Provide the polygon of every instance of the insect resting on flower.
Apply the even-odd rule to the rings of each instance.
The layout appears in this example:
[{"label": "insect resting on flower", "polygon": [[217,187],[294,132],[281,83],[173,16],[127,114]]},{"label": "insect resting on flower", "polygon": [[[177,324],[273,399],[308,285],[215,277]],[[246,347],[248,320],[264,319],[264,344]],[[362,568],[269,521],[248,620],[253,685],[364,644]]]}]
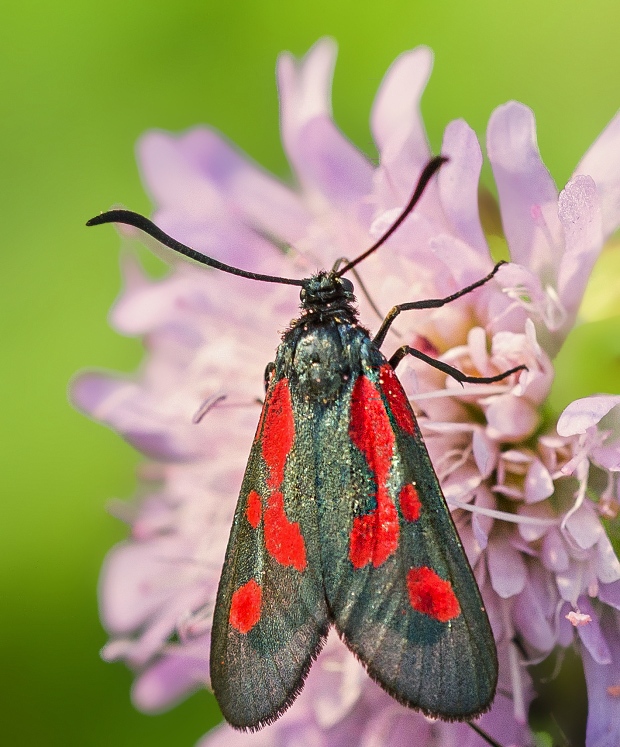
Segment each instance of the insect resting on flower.
[{"label": "insect resting on flower", "polygon": [[394,371],[407,354],[426,362],[463,383],[493,383],[526,368],[522,365],[492,377],[473,377],[404,344],[388,360],[379,349],[399,312],[440,307],[473,291],[494,277],[501,262],[485,277],[448,297],[400,304],[389,312],[374,338],[359,324],[352,284],[344,275],[387,241],[413,209],[431,178],[447,159],[439,155],[425,166],[411,199],[399,217],[373,246],[350,262],[301,280],[252,273],[218,262],[174,240],[141,215],[115,209],[89,220],[88,225],[119,222],[137,227],[170,248],[204,264],[250,279],[300,286],[301,312],[284,334],[274,362],[266,370],[267,392],[239,497],[218,590],[212,632],[210,664],[212,686],[225,718],[233,727],[256,730],[278,718],[295,700],[332,624],[377,683],[402,704],[446,720],[468,720],[490,708],[497,681],[497,657],[493,636],[477,585],[453,523],[409,401]]}]

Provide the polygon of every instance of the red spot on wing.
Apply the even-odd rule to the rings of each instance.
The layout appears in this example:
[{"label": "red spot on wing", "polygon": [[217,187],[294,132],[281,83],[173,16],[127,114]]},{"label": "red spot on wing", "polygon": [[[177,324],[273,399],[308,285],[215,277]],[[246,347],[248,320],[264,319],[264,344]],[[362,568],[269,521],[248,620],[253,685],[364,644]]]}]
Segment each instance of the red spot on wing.
[{"label": "red spot on wing", "polygon": [[380,380],[381,388],[388,401],[390,409],[399,427],[411,435],[414,435],[416,430],[416,420],[410,404],[401,384],[392,368],[389,364],[384,364],[380,369]]},{"label": "red spot on wing", "polygon": [[369,563],[373,557],[376,517],[375,512],[363,516],[354,518],[353,525],[350,536],[349,549],[349,557],[354,567],[359,568],[363,567]]},{"label": "red spot on wing", "polygon": [[454,593],[450,582],[442,579],[430,568],[423,566],[409,570],[407,577],[407,586],[411,605],[413,609],[426,615],[440,622],[446,622],[458,616],[461,611],[459,603]]},{"label": "red spot on wing", "polygon": [[248,496],[246,508],[246,518],[253,528],[257,528],[261,518],[262,508],[262,501],[257,491],[251,490]]},{"label": "red spot on wing", "polygon": [[377,567],[387,560],[393,552],[397,549],[398,543],[399,530],[396,511],[392,503],[382,511],[376,510],[354,519],[350,537],[349,557],[354,567],[360,568],[371,562]]},{"label": "red spot on wing", "polygon": [[261,441],[262,445],[262,453],[268,469],[267,484],[273,491],[280,487],[284,477],[284,470],[286,459],[294,443],[295,429],[290,393],[287,379],[281,379],[276,384],[268,400],[265,404],[265,413],[264,424]]},{"label": "red spot on wing", "polygon": [[419,519],[421,509],[421,505],[418,493],[415,487],[411,484],[406,484],[401,490],[399,497],[399,503],[402,514],[405,520],[413,522]]},{"label": "red spot on wing", "polygon": [[364,455],[376,482],[376,508],[367,514],[354,518],[349,545],[349,556],[354,567],[360,568],[371,562],[376,567],[382,564],[398,548],[399,528],[397,511],[388,491],[387,482],[391,466],[395,442],[394,433],[379,391],[367,377],[362,375],[358,377],[353,387],[349,429],[349,434],[353,443]]},{"label": "red spot on wing", "polygon": [[264,412],[264,424],[261,437],[261,447],[268,473],[266,479],[268,489],[267,504],[263,517],[265,546],[270,556],[283,566],[291,566],[301,572],[306,568],[307,563],[305,543],[298,523],[290,521],[286,515],[284,505],[284,497],[281,491],[286,460],[293,446],[295,435],[295,426],[290,392],[287,379],[283,378],[276,383],[265,405]]},{"label": "red spot on wing", "polygon": [[229,617],[229,621],[230,625],[242,634],[247,634],[257,623],[260,619],[261,613],[262,589],[253,578],[236,590],[232,596]]},{"label": "red spot on wing", "polygon": [[265,545],[268,552],[279,564],[286,566],[291,566],[300,572],[305,570],[307,563],[305,543],[298,523],[289,521],[285,513],[283,495],[279,490],[269,496],[264,516],[264,531]]}]

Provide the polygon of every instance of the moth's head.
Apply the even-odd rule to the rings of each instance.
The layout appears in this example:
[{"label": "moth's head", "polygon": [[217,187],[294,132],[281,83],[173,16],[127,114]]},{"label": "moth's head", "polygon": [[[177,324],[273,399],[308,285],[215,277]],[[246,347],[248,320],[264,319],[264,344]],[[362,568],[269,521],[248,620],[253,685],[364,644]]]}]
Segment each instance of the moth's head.
[{"label": "moth's head", "polygon": [[313,309],[341,303],[347,305],[355,301],[354,287],[351,281],[346,278],[337,276],[334,272],[321,271],[304,281],[300,294],[302,309]]}]

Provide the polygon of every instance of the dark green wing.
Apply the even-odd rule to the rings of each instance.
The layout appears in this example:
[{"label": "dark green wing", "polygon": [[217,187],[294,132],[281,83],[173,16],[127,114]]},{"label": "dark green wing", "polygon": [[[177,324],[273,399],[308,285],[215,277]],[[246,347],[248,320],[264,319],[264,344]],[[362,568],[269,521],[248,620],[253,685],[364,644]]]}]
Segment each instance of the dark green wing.
[{"label": "dark green wing", "polygon": [[329,466],[338,460],[341,467],[338,478],[328,479],[318,495],[322,545],[323,574],[328,604],[337,628],[347,645],[364,663],[371,677],[401,703],[445,719],[468,719],[488,709],[493,698],[497,679],[497,658],[493,636],[474,577],[459,540],[408,400],[392,368],[384,361],[362,361],[361,373],[351,384],[347,411],[340,412],[341,427],[322,435],[321,464]]},{"label": "dark green wing", "polygon": [[[212,633],[210,667],[212,686],[226,721],[239,729],[256,729],[276,719],[295,699],[328,630],[328,617],[321,577],[317,515],[312,480],[297,479],[296,471],[299,460],[295,421],[287,378],[271,382],[246,471],[234,519],[217,595]],[[305,474],[312,470],[311,454]]]}]

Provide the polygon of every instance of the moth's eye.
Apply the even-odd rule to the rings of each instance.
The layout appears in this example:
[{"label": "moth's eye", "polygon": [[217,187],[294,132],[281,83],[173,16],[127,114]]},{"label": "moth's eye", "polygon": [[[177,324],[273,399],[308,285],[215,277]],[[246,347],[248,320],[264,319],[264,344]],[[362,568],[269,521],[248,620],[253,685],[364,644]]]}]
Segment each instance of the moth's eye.
[{"label": "moth's eye", "polygon": [[345,278],[340,278],[341,283],[344,290],[351,293],[354,291],[354,287],[352,282],[349,279]]}]

